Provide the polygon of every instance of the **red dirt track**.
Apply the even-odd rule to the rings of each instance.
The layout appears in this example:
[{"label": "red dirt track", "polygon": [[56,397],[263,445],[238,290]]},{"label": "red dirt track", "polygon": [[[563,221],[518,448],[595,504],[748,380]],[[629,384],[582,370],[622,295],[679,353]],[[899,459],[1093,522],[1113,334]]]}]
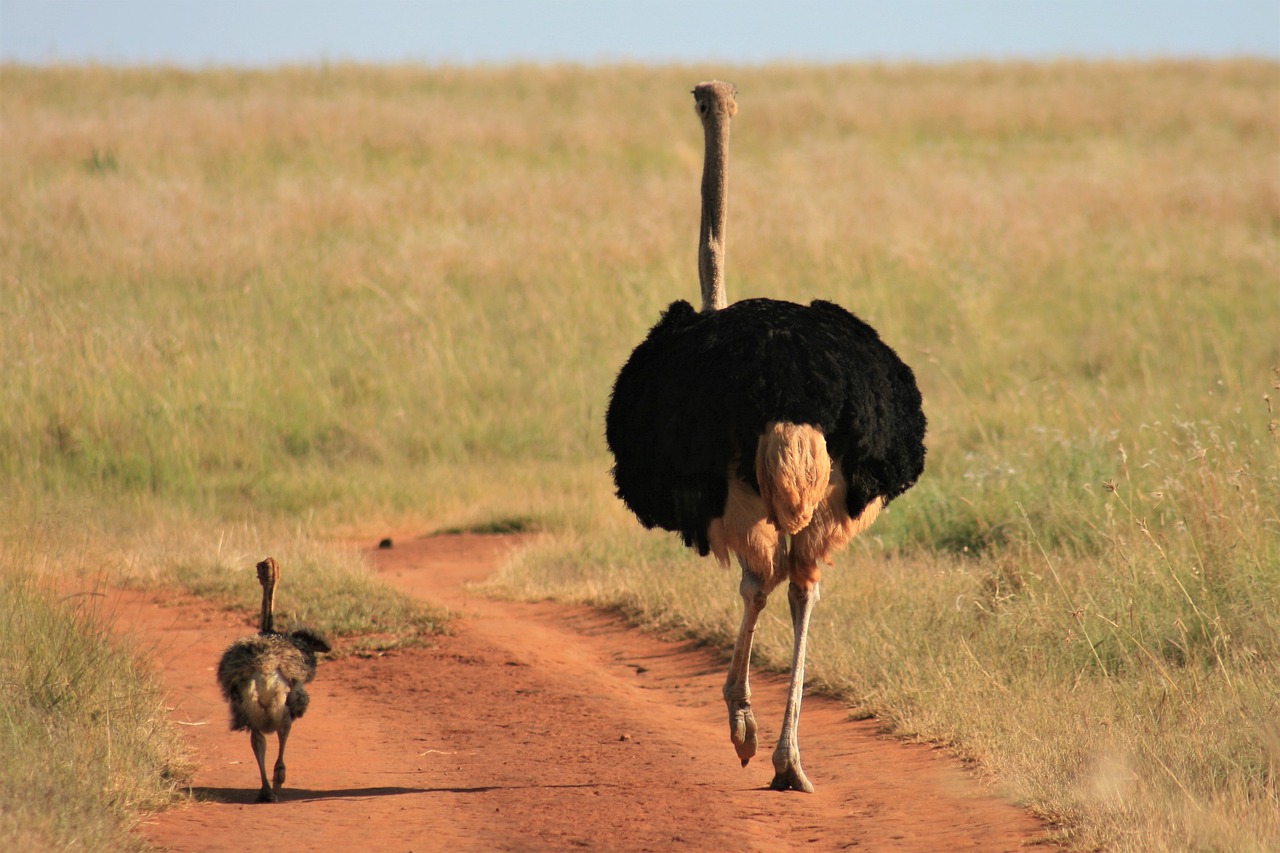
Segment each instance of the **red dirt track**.
[{"label": "red dirt track", "polygon": [[151,650],[167,690],[172,719],[184,725],[199,767],[193,782],[197,803],[156,816],[141,828],[142,835],[163,851],[241,851],[262,847],[312,851],[596,850],[727,850],[1006,851],[1044,838],[1045,827],[1025,812],[987,793],[943,751],[901,743],[876,733],[874,722],[850,722],[838,702],[807,696],[801,720],[801,748],[816,794],[770,792],[770,755],[785,699],[783,678],[753,676],[753,702],[761,729],[761,753],[744,770],[733,752],[720,693],[725,668],[708,650],[661,640],[629,629],[615,617],[588,608],[494,601],[468,590],[467,583],[485,578],[516,540],[465,535],[398,539],[393,548],[369,553],[386,582],[462,615],[434,648],[321,662],[308,715],[295,725],[286,756],[289,776],[278,804],[253,804],[259,781],[246,735],[230,732],[213,674],[219,656],[229,641],[252,630],[244,622],[193,599],[150,593],[114,593],[108,605],[121,629]]}]

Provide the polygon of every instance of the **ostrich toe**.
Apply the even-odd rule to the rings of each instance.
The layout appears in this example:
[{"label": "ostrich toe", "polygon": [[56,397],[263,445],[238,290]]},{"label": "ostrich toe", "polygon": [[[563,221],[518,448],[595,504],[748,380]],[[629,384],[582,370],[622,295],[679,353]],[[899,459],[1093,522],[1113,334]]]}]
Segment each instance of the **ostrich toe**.
[{"label": "ostrich toe", "polygon": [[780,750],[774,754],[775,775],[769,786],[771,790],[778,791],[794,790],[806,793],[813,793],[814,787],[808,779],[801,766],[798,755],[792,755]]},{"label": "ostrich toe", "polygon": [[744,702],[730,707],[729,716],[729,721],[731,740],[744,768],[756,753],[757,749],[757,725],[749,703]]}]

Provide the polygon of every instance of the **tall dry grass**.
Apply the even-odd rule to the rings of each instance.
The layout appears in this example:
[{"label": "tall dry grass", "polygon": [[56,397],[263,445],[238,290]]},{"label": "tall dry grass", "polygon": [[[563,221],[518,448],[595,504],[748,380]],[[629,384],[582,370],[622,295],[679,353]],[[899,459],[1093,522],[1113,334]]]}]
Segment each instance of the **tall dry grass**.
[{"label": "tall dry grass", "polygon": [[[930,420],[928,472],[827,576],[813,655],[814,679],[909,735],[951,741],[1080,845],[1122,849],[1262,849],[1280,843],[1275,814],[1280,487],[1274,413],[1280,247],[1280,66],[1246,62],[713,68],[315,68],[265,72],[0,68],[0,461],[6,525],[21,542],[49,518],[90,517],[138,563],[141,543],[240,528],[364,531],[403,524],[461,526],[516,518],[554,532],[512,567],[508,588],[622,603],[638,617],[724,640],[738,618],[734,579],[684,555],[666,537],[639,532],[610,494],[600,421],[615,370],[671,298],[692,298],[701,139],[685,93],[699,78],[727,76],[741,89],[731,145],[728,274],[731,297],[834,298],[870,321],[917,371]],[[786,628],[771,609],[761,655],[785,659]]]},{"label": "tall dry grass", "polygon": [[177,731],[167,723],[163,693],[156,672],[138,666],[133,642],[123,646],[106,626],[96,592],[68,594],[42,582],[33,567],[43,556],[29,551],[27,543],[7,540],[0,554],[0,718],[0,798],[0,840],[7,849],[116,851],[145,849],[145,843],[128,832],[140,814],[168,807],[194,770]]}]

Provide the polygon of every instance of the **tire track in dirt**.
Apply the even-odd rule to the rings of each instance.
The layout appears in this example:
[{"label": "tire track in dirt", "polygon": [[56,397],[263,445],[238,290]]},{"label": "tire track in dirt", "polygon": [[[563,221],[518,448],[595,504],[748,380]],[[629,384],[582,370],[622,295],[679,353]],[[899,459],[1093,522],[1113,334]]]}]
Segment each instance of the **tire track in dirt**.
[{"label": "tire track in dirt", "polygon": [[[174,719],[184,724],[200,767],[193,784],[198,803],[153,817],[140,831],[160,849],[176,851],[240,851],[264,839],[280,839],[291,848],[334,851],[739,849],[760,851],[857,849],[877,851],[1013,850],[1044,837],[1045,827],[1029,814],[989,794],[942,751],[878,736],[872,721],[852,722],[836,701],[806,697],[802,726],[806,768],[818,789],[813,795],[771,793],[769,747],[743,770],[730,746],[720,689],[724,668],[707,650],[630,631],[615,617],[589,608],[489,600],[468,590],[467,584],[485,578],[514,542],[500,537],[463,535],[397,540],[394,549],[370,551],[371,560],[387,582],[461,615],[434,648],[394,652],[378,658],[324,662],[312,687],[312,710],[295,728],[286,757],[290,774],[279,805],[253,804],[258,780],[246,736],[229,732],[213,673],[223,647],[251,628],[202,602],[154,593],[114,592],[108,602],[119,629],[137,637],[162,673]],[[763,675],[752,678],[762,745],[777,735],[786,681]]]}]

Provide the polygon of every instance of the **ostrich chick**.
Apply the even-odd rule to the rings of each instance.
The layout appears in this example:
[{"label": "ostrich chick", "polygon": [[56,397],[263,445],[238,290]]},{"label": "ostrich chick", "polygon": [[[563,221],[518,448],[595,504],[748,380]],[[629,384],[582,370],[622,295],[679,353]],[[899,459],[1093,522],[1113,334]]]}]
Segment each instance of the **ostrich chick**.
[{"label": "ostrich chick", "polygon": [[[231,712],[230,728],[235,731],[249,730],[251,743],[260,774],[262,786],[256,802],[277,802],[286,777],[284,758],[285,747],[293,721],[303,716],[310,702],[304,686],[315,677],[317,653],[330,652],[330,646],[319,634],[304,628],[281,634],[275,631],[273,625],[274,596],[279,577],[279,566],[272,557],[257,564],[258,579],[264,589],[259,633],[236,641],[224,653],[219,664],[217,675],[223,697],[227,700]],[[279,748],[272,780],[268,781],[265,768],[266,733],[277,733]]]}]

